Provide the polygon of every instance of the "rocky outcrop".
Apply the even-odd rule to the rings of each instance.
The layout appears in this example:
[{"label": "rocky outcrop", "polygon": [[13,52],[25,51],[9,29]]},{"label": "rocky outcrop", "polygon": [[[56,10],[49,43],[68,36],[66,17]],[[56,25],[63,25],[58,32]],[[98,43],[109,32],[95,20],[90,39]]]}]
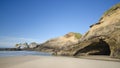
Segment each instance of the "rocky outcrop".
[{"label": "rocky outcrop", "polygon": [[18,44],[17,45],[16,43],[15,48],[20,49],[25,49],[29,48],[29,47],[28,43],[22,43],[24,44],[20,43]]},{"label": "rocky outcrop", "polygon": [[56,55],[60,55],[75,56],[79,56],[94,55],[108,55],[112,57],[119,58],[120,58],[120,3],[114,6],[110,9],[104,13],[104,14],[100,19],[98,22],[98,23],[91,25],[89,30],[86,34],[82,36],[77,44],[72,44],[68,46],[67,46],[63,49],[59,51],[53,53]]},{"label": "rocky outcrop", "polygon": [[110,55],[112,57],[120,58],[120,3],[114,6],[110,9],[107,11],[106,11],[97,24],[93,24],[89,30],[80,40],[78,45],[75,46],[78,48],[75,48],[73,53],[71,53],[75,56],[84,55]]},{"label": "rocky outcrop", "polygon": [[33,42],[29,44],[29,48],[35,48],[39,45],[35,42]]},{"label": "rocky outcrop", "polygon": [[69,33],[64,36],[57,38],[52,39],[47,41],[36,48],[36,50],[47,52],[53,52],[54,55],[58,55],[75,56],[81,56],[85,55],[83,56],[90,55],[108,55],[112,57],[119,58],[120,58],[120,3],[114,6],[103,14],[103,15],[98,22],[98,23],[91,25],[89,30],[86,34],[81,37],[81,35],[77,33],[72,33],[74,32]]},{"label": "rocky outcrop", "polygon": [[80,38],[81,38],[81,34],[72,32],[69,33],[61,37],[56,38],[52,39],[51,39],[40,45],[38,45],[40,46],[35,49],[37,50],[47,52],[54,52],[55,55],[57,52],[64,51],[64,50],[69,48],[67,47],[72,47],[70,46],[77,44]]}]

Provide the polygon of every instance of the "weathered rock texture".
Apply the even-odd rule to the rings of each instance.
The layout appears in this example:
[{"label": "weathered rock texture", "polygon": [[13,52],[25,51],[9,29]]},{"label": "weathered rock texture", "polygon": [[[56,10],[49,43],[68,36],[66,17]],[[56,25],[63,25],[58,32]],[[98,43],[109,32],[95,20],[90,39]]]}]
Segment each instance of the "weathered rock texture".
[{"label": "weathered rock texture", "polygon": [[35,49],[37,50],[47,52],[54,52],[55,54],[60,51],[62,51],[66,49],[68,49],[68,47],[69,47],[78,43],[78,42],[81,37],[82,36],[78,33],[71,32],[61,37],[56,38],[52,39],[49,40],[42,44],[37,48]]},{"label": "weathered rock texture", "polygon": [[85,55],[110,55],[112,57],[120,58],[120,3],[114,6],[110,9],[104,13],[104,14],[99,21],[99,22],[91,26],[89,27],[91,27],[89,31],[81,38],[79,43],[74,50],[74,52],[72,53],[74,56]]}]

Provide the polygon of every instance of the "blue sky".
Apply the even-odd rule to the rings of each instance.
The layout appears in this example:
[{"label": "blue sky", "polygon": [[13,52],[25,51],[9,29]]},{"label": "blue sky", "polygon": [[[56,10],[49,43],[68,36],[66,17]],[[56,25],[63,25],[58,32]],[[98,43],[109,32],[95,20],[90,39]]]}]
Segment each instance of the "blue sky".
[{"label": "blue sky", "polygon": [[90,25],[97,22],[104,12],[114,5],[120,2],[119,0],[0,0],[0,47],[13,47],[16,43],[31,42],[36,42],[40,43],[52,38],[58,37],[63,35],[69,32],[78,32],[82,34],[83,34],[88,31]]}]

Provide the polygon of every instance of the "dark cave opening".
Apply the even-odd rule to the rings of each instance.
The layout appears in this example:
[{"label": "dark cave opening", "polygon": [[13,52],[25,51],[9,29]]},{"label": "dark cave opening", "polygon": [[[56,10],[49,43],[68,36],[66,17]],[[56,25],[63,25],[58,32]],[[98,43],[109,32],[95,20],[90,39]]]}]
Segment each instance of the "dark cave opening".
[{"label": "dark cave opening", "polygon": [[100,42],[94,42],[91,44],[87,46],[82,49],[81,49],[74,54],[74,56],[88,55],[108,55],[109,56],[111,52],[110,49],[109,45],[104,41],[101,39],[100,38]]}]

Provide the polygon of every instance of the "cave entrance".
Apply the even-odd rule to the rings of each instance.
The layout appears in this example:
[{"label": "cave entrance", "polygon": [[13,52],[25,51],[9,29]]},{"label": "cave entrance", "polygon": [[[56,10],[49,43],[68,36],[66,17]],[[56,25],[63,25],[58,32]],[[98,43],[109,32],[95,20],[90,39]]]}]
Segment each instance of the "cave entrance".
[{"label": "cave entrance", "polygon": [[86,55],[110,55],[111,52],[110,49],[109,45],[104,41],[103,40],[99,40],[101,41],[96,43],[97,42],[95,42],[87,46],[82,49],[81,49],[74,54],[75,56]]}]

